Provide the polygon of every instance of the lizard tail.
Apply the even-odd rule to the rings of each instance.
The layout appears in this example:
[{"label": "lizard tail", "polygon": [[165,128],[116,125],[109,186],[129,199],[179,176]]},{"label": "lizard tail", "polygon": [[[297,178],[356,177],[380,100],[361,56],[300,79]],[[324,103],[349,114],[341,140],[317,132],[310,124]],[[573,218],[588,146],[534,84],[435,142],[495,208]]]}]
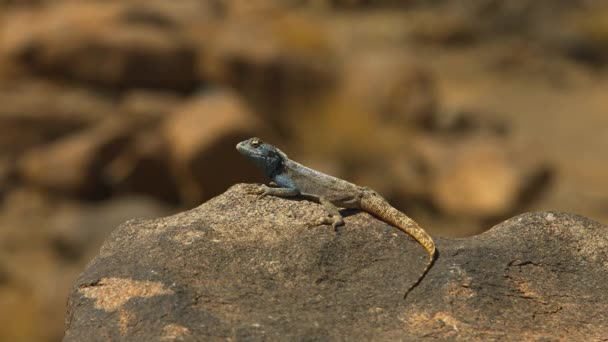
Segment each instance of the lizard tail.
[{"label": "lizard tail", "polygon": [[417,279],[406,291],[404,295],[404,299],[422,280],[431,268],[435,260],[436,254],[436,248],[434,242],[424,229],[419,226],[416,222],[406,215],[393,207],[384,199],[376,193],[371,191],[361,198],[361,209],[398,228],[414,238],[422,245],[428,253],[429,257],[425,267]]}]

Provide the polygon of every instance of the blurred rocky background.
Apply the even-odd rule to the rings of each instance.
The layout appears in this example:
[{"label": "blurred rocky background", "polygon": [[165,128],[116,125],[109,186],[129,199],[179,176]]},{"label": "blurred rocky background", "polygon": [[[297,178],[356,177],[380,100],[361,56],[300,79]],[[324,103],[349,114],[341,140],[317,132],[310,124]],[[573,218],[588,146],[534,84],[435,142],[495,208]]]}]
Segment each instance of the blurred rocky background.
[{"label": "blurred rocky background", "polygon": [[266,0],[96,1],[0,0],[0,321],[0,341],[57,341],[62,337],[66,298],[71,284],[112,228],[129,219],[159,217],[194,207],[238,182],[262,182],[261,175],[233,150],[236,142],[257,135],[280,147],[294,159],[318,169],[375,189],[437,236],[465,236],[479,233],[519,212],[546,209],[575,212],[603,222],[608,222],[608,69],[608,1],[578,0],[449,1],[343,0]]}]

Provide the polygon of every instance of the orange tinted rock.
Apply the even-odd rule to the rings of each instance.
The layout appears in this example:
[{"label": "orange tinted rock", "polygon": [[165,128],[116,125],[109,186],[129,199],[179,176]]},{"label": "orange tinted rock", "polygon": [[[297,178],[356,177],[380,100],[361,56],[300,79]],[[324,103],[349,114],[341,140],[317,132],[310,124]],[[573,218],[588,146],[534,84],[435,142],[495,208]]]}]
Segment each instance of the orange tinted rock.
[{"label": "orange tinted rock", "polygon": [[354,57],[345,67],[340,96],[347,100],[357,112],[375,116],[384,123],[402,126],[406,128],[417,126],[427,127],[433,122],[437,109],[438,103],[434,79],[431,72],[420,64],[410,61],[403,54],[381,53],[369,53]]},{"label": "orange tinted rock", "polygon": [[129,140],[129,125],[124,122],[110,119],[95,126],[59,140],[51,144],[30,150],[22,157],[19,163],[21,177],[27,182],[35,186],[52,192],[89,197],[99,197],[105,195],[106,190],[102,174],[103,166],[118,155]]},{"label": "orange tinted rock", "polygon": [[199,62],[199,69],[205,79],[235,89],[257,108],[264,118],[266,126],[283,131],[288,129],[286,116],[292,114],[303,107],[308,108],[331,88],[335,77],[335,59],[330,49],[327,29],[322,21],[310,16],[273,11],[265,12],[258,18],[245,15],[238,15],[220,24],[206,37],[209,48],[204,51]]},{"label": "orange tinted rock", "polygon": [[[462,215],[482,218],[486,217],[501,217],[509,214],[517,208],[523,205],[536,179],[547,172],[546,167],[540,162],[530,163],[511,151],[505,149],[504,145],[495,139],[487,137],[465,140],[456,144],[450,143],[436,148],[430,175],[429,194],[432,202],[447,215]],[[541,191],[540,187],[533,191]]]},{"label": "orange tinted rock", "polygon": [[105,116],[111,114],[114,107],[111,101],[90,91],[78,88],[57,86],[49,83],[32,81],[19,81],[8,83],[0,83],[0,152],[15,155],[30,147],[53,140],[98,122]]},{"label": "orange tinted rock", "polygon": [[41,11],[25,11],[14,13],[3,27],[3,32],[6,37],[2,48],[10,59],[31,71],[57,78],[72,80],[102,86],[123,88],[136,87],[168,88],[178,90],[191,90],[197,82],[195,72],[196,50],[181,34],[179,30],[172,30],[169,24],[162,25],[162,12],[155,13],[160,17],[153,21],[150,14],[146,23],[133,19],[132,4],[117,2],[66,2],[53,4]]},{"label": "orange tinted rock", "polygon": [[138,134],[118,157],[104,170],[104,174],[114,193],[135,193],[148,195],[172,203],[177,203],[179,199],[178,187],[174,176],[171,171],[171,163],[167,140],[154,129],[146,132]]},{"label": "orange tinted rock", "polygon": [[196,96],[176,109],[174,113],[166,120],[163,126],[164,133],[169,145],[171,155],[174,163],[173,167],[179,181],[182,197],[186,202],[191,204],[196,203],[205,198],[221,193],[230,185],[242,179],[243,175],[255,175],[259,173],[234,150],[237,143],[254,135],[257,130],[257,120],[237,96],[231,93],[219,91]]}]

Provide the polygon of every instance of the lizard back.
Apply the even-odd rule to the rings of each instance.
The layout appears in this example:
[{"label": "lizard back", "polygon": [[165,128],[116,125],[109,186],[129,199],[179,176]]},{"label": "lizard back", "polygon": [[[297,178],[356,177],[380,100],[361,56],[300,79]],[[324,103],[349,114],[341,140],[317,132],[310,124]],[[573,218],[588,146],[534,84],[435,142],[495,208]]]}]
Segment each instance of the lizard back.
[{"label": "lizard back", "polygon": [[361,187],[347,181],[315,170],[291,160],[287,160],[284,164],[284,171],[287,175],[295,184],[302,194],[306,195],[323,196],[335,205],[348,208],[360,208],[358,201],[352,201],[360,192]]}]

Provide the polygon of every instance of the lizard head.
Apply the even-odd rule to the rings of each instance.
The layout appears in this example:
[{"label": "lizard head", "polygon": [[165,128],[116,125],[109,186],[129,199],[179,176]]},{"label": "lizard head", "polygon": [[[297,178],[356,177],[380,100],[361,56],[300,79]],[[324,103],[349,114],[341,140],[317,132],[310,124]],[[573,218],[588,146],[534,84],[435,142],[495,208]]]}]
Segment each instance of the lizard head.
[{"label": "lizard head", "polygon": [[239,152],[256,164],[259,168],[263,170],[267,177],[271,177],[282,165],[284,160],[287,160],[287,156],[277,148],[269,144],[263,142],[260,138],[255,137],[238,143],[236,147]]}]

